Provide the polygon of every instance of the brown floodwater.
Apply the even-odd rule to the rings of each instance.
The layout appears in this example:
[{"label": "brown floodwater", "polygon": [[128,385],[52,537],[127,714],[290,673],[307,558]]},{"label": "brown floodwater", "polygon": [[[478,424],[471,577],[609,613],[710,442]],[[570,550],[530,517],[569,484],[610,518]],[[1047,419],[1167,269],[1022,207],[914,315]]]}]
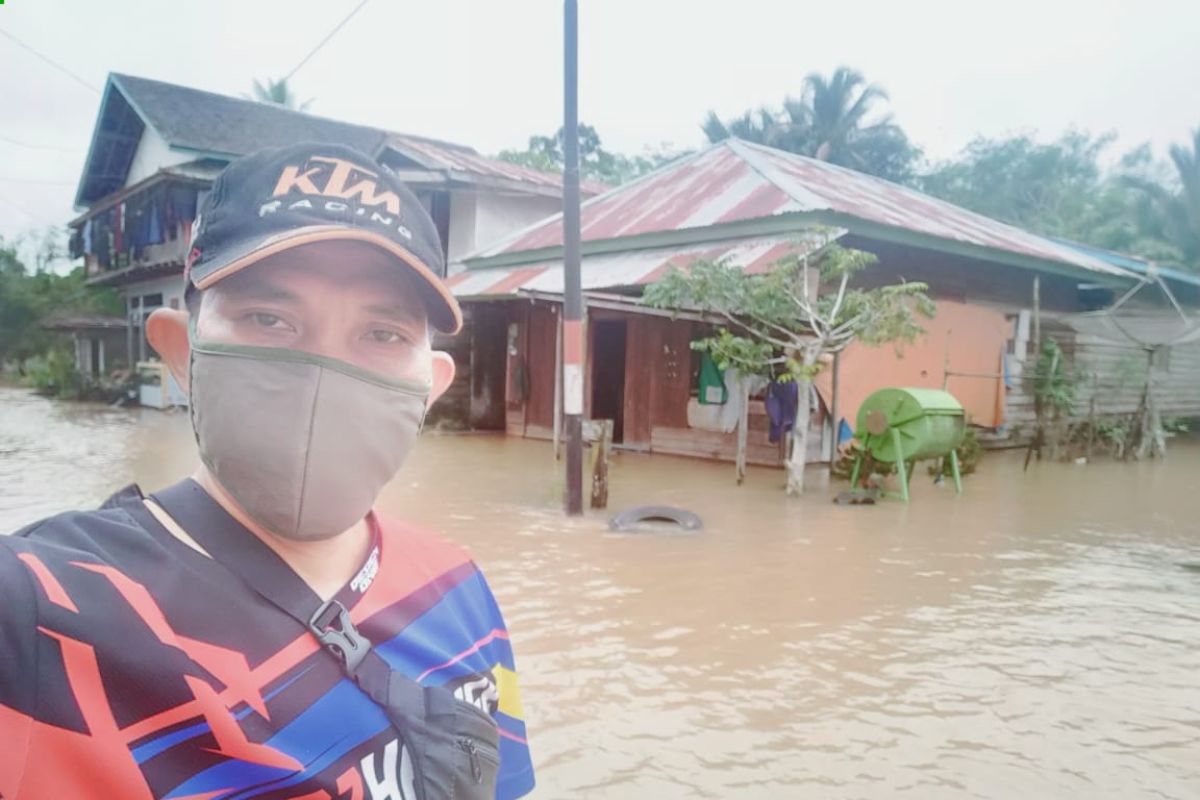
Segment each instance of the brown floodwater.
[{"label": "brown floodwater", "polygon": [[[745,486],[735,487],[729,465],[629,454],[614,457],[611,492],[613,507],[663,502],[691,508],[705,519],[702,533],[609,533],[601,513],[570,521],[560,513],[561,471],[547,444],[487,436],[430,434],[384,494],[382,506],[469,546],[490,577],[513,632],[541,798],[1197,798],[1200,788],[1200,446],[1176,442],[1165,464],[1035,465],[1023,474],[1018,453],[989,453],[960,498],[918,476],[911,506],[835,507],[819,477],[801,502],[783,496],[781,472],[753,469]],[[15,389],[0,389],[0,531],[57,511],[94,505],[126,482],[157,488],[189,472],[195,459],[187,414],[54,403]]]}]

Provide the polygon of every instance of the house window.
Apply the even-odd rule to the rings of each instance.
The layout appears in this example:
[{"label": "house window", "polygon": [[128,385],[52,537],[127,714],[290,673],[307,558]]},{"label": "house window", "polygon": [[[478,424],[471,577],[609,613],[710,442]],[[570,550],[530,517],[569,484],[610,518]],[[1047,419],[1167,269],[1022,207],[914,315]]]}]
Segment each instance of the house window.
[{"label": "house window", "polygon": [[155,308],[163,305],[163,293],[155,293],[153,294],[147,294],[142,296],[142,308]]}]

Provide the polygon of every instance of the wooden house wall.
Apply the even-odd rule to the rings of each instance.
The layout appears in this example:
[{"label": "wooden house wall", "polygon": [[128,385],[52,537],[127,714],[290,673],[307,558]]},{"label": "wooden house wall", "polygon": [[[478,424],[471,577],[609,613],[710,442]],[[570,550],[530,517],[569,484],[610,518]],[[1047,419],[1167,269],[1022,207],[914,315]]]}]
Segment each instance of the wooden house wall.
[{"label": "wooden house wall", "polygon": [[470,393],[468,427],[477,430],[504,430],[506,421],[505,404],[507,368],[507,344],[508,312],[503,304],[482,303],[471,306],[472,323],[469,333],[465,331],[460,335],[470,340],[469,376]]},{"label": "wooden house wall", "polygon": [[[690,427],[688,421],[688,403],[694,395],[691,341],[701,335],[698,325],[690,321],[596,309],[588,313],[592,319],[624,319],[628,325],[626,350],[624,447],[648,452],[733,461],[736,454],[736,434]],[[780,444],[769,442],[769,422],[761,398],[755,397],[750,402],[747,458],[750,464],[776,466],[782,463]],[[809,459],[820,460],[820,436],[814,436]],[[813,420],[819,430],[820,420]]]},{"label": "wooden house wall", "polygon": [[525,435],[526,401],[530,382],[528,374],[527,327],[529,305],[524,303],[506,304],[506,380],[505,403],[505,429],[507,434],[521,436]]},{"label": "wooden house wall", "polygon": [[[477,402],[474,414],[491,419],[498,419],[502,416],[490,404],[503,402],[503,428],[509,435],[550,438],[552,434],[556,372],[557,309],[549,304],[515,301],[492,306],[500,310],[487,319],[487,337],[500,337],[504,348],[497,347],[494,340],[476,349],[477,357],[503,357],[503,392],[499,397]],[[482,375],[495,368],[476,362],[476,375]]]},{"label": "wooden house wall", "polygon": [[[1077,332],[1061,324],[1052,323],[1043,329],[1043,338],[1054,338],[1059,344],[1067,360],[1082,376],[1076,390],[1075,418],[1084,418],[1090,413],[1092,397],[1096,398],[1096,413],[1102,417],[1135,413],[1140,403],[1148,369],[1160,412],[1165,417],[1200,417],[1200,342],[1171,346],[1151,370],[1146,351],[1132,344],[1116,342],[1098,336]],[[1015,439],[1024,440],[1032,435],[1036,423],[1034,377],[1037,355],[1031,341],[1025,355],[1025,366],[1020,377],[1008,391],[1006,423]]]},{"label": "wooden house wall", "polygon": [[[894,283],[901,280],[926,282],[929,286],[931,297],[1017,309],[1031,307],[1034,273],[1025,269],[1003,267],[993,263],[932,251],[896,245],[846,235],[839,244],[865,250],[878,256],[879,262],[859,275],[854,284],[867,288]],[[1083,311],[1077,286],[1079,279],[1042,274],[1039,281],[1040,301],[1043,309],[1049,311]]]}]

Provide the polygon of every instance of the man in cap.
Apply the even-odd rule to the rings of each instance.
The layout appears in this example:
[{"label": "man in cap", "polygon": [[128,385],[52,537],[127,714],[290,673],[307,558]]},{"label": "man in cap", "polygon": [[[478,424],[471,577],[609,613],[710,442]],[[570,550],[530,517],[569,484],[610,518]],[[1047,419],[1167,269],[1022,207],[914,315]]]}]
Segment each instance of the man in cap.
[{"label": "man in cap", "polygon": [[478,568],[461,549],[376,513],[371,508],[412,447],[429,406],[454,379],[453,360],[431,348],[431,329],[454,334],[462,323],[458,305],[443,283],[444,262],[437,230],[416,196],[368,156],[337,145],[303,144],[252,154],[229,165],[201,206],[186,270],[188,311],[160,309],[147,321],[147,337],[187,392],[201,465],[190,479],[149,495],[129,486],[96,511],[59,514],[0,541],[0,798],[268,798],[426,800],[521,797],[534,785],[512,653],[498,607]]}]

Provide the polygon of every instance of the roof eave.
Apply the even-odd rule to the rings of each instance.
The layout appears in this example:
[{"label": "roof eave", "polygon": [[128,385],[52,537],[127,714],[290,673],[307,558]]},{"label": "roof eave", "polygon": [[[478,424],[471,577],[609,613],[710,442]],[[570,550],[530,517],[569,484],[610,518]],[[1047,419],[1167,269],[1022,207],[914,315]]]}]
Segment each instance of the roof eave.
[{"label": "roof eave", "polygon": [[[811,214],[788,213],[774,216],[701,227],[667,231],[661,231],[607,239],[583,241],[580,255],[588,255],[683,245],[717,242],[763,235],[798,234],[814,229]],[[469,270],[530,264],[562,258],[563,248],[560,244],[547,247],[499,254],[492,256],[463,259],[461,263]]]},{"label": "roof eave", "polygon": [[1089,279],[1113,285],[1121,285],[1134,277],[1131,273],[1117,274],[1001,249],[987,247],[930,235],[904,228],[897,228],[866,221],[843,213],[828,211],[819,211],[802,214],[827,225],[847,227],[852,234],[897,244],[906,245],[979,260],[990,261],[1020,268],[1076,279]]},{"label": "roof eave", "polygon": [[84,162],[84,168],[81,174],[73,202],[73,208],[78,209],[87,207],[82,198],[83,189],[88,177],[89,169],[98,139],[102,120],[111,92],[114,86],[114,75],[110,74],[107,79],[98,109],[89,146]]}]

